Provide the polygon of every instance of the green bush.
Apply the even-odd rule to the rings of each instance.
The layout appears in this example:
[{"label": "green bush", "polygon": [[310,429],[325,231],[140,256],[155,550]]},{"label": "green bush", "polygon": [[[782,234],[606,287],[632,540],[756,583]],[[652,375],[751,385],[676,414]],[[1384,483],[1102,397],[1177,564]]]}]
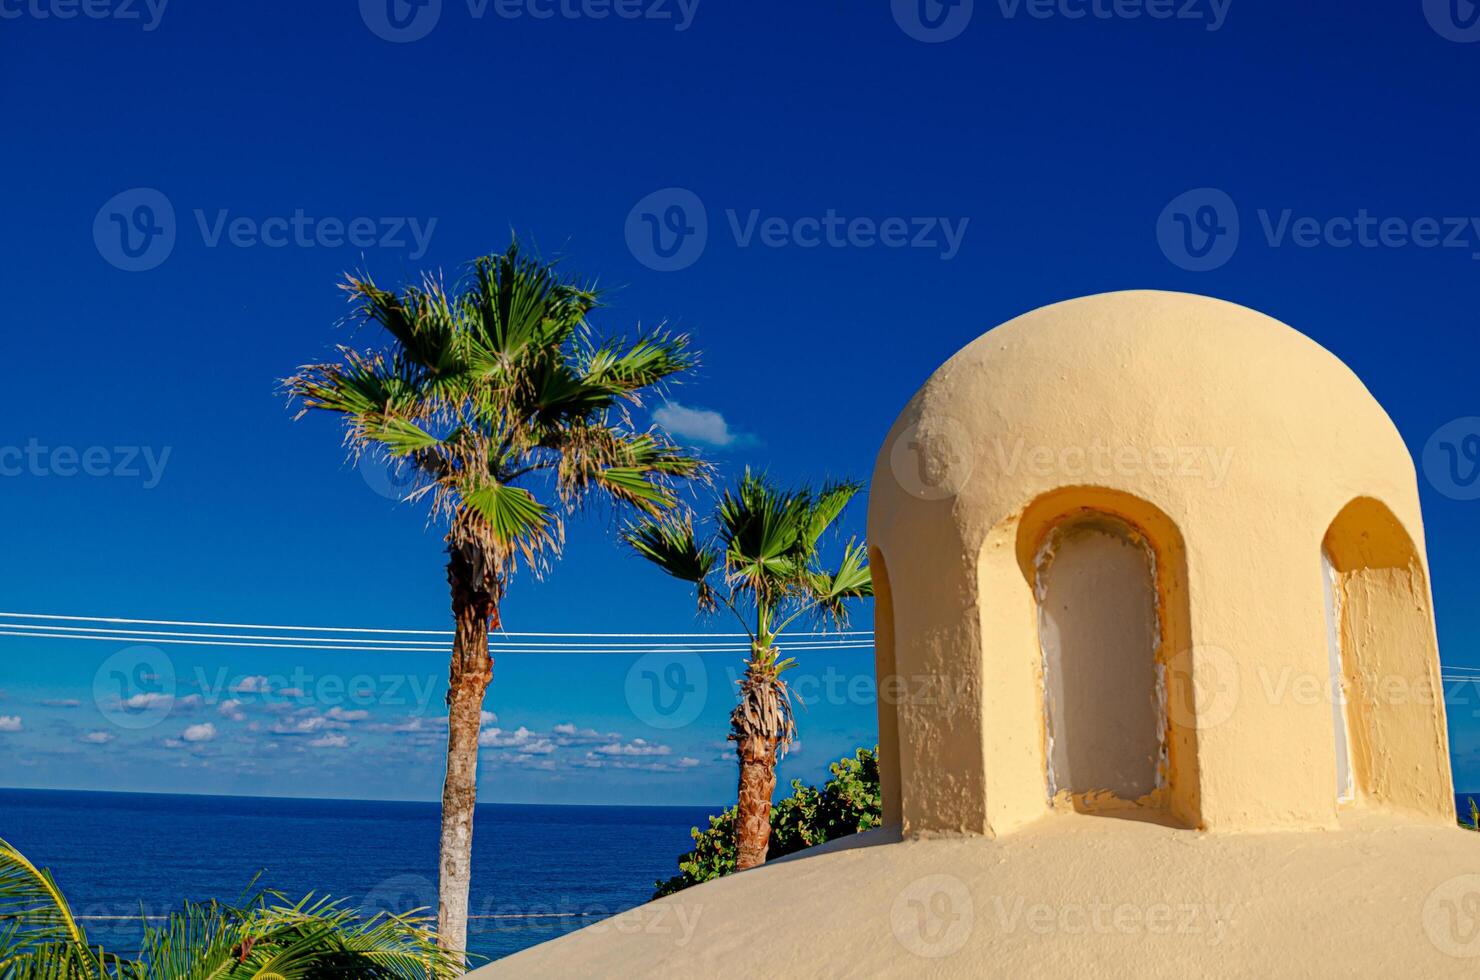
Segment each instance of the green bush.
[{"label": "green bush", "polygon": [[[845,757],[829,767],[831,777],[820,790],[792,780],[792,794],[773,805],[771,816],[772,832],[767,854],[769,860],[880,825],[882,812],[876,747],[872,750],[860,748],[852,757]],[[735,835],[736,807],[731,807],[719,814],[710,817],[708,830],[690,829],[696,847],[679,858],[680,875],[655,882],[655,899],[736,870]]]}]

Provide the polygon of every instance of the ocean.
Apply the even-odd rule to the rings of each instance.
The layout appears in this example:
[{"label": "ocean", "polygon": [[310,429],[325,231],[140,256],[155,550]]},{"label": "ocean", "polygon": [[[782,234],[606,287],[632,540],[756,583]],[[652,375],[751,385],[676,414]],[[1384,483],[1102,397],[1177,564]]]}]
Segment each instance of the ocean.
[{"label": "ocean", "polygon": [[[49,868],[94,943],[131,956],[142,933],[138,915],[165,915],[186,898],[235,900],[260,870],[259,885],[297,899],[311,891],[344,899],[358,908],[401,912],[426,905],[434,916],[439,807],[436,803],[316,800],[0,789],[0,834],[38,866]],[[491,961],[648,901],[654,880],[677,874],[676,858],[691,847],[690,826],[706,826],[710,808],[479,804],[475,820],[471,912],[469,943],[471,954]]]}]

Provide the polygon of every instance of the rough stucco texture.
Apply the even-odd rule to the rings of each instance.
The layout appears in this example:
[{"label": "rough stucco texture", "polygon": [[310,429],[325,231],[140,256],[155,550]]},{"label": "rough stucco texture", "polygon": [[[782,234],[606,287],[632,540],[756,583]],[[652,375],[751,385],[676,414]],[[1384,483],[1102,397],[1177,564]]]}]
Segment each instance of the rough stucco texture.
[{"label": "rough stucco texture", "polygon": [[691,889],[510,957],[478,972],[485,977],[1164,977],[1475,977],[1480,967],[1480,945],[1459,904],[1480,888],[1480,844],[1473,833],[1452,827],[1399,825],[1379,813],[1356,817],[1343,830],[1329,833],[1207,834],[1134,821],[1069,814],[1053,817],[1007,838],[930,839],[833,850],[826,846]]},{"label": "rough stucco texture", "polygon": [[[1033,552],[1056,523],[1096,509],[1120,517],[1144,533],[1158,561],[1169,720],[1167,790],[1149,803],[1178,824],[1212,830],[1333,829],[1338,825],[1335,758],[1321,558],[1323,538],[1353,500],[1372,501],[1351,519],[1360,542],[1383,524],[1408,586],[1388,601],[1349,602],[1343,637],[1355,644],[1345,666],[1364,683],[1356,698],[1370,718],[1362,729],[1388,746],[1359,742],[1369,764],[1354,806],[1405,809],[1416,819],[1452,822],[1442,702],[1436,696],[1437,670],[1415,473],[1402,439],[1378,403],[1341,361],[1294,329],[1255,311],[1206,297],[1141,290],[1088,297],[1036,310],[982,335],[936,371],[901,414],[881,448],[871,486],[868,537],[890,573],[892,668],[913,691],[927,678],[950,698],[880,701],[882,752],[898,759],[883,771],[897,781],[898,812],[885,814],[907,837],[933,833],[1000,834],[1044,816],[1048,737],[1042,710],[1039,625],[1031,578],[1021,570],[1020,545]],[[1367,697],[1371,672],[1407,692],[1408,701]],[[1345,581],[1364,587],[1378,577],[1352,574]]]}]

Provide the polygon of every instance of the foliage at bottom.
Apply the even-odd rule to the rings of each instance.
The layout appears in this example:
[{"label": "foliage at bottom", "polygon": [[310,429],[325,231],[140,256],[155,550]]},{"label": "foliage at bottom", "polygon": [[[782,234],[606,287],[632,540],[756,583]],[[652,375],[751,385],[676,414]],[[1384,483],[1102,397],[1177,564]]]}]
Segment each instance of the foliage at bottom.
[{"label": "foliage at bottom", "polygon": [[0,839],[0,980],[177,980],[214,978],[218,980],[292,980],[320,978],[368,978],[372,980],[439,980],[462,974],[461,958],[440,951],[429,919],[381,913],[367,919],[329,899],[310,896],[292,905],[275,892],[262,891],[234,906],[215,902],[187,902],[162,925],[145,924],[144,939],[136,956],[126,958],[91,944],[49,871],[35,867],[14,847]]},{"label": "foliage at bottom", "polygon": [[[792,794],[773,805],[771,816],[771,836],[767,854],[769,860],[880,825],[882,811],[876,746],[873,750],[859,748],[853,756],[843,758],[829,767],[831,777],[820,790],[792,780]],[[655,883],[654,899],[669,895],[696,884],[731,873],[736,866],[735,806],[709,818],[709,828],[690,830],[696,847],[679,858],[680,874]]]}]

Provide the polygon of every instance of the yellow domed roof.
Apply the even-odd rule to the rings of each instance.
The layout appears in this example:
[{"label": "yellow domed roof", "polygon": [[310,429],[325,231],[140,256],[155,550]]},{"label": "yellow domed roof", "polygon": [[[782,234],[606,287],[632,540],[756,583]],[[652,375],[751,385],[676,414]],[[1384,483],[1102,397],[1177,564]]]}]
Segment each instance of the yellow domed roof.
[{"label": "yellow domed roof", "polygon": [[1415,472],[1405,444],[1381,407],[1350,369],[1314,341],[1271,317],[1232,303],[1198,295],[1153,291],[1122,291],[1069,300],[1030,312],[983,334],[936,371],[900,416],[884,445],[872,489],[873,512],[882,519],[916,499],[928,502],[958,497],[957,507],[985,507],[992,518],[1056,485],[1075,481],[1125,489],[1166,500],[1170,506],[1186,491],[1202,497],[1244,493],[1341,498],[1337,508],[1357,492],[1411,492]]},{"label": "yellow domed roof", "polygon": [[[1353,690],[1378,673],[1403,672],[1428,703],[1379,704],[1374,693],[1353,713],[1352,762],[1367,795],[1435,819],[1452,820],[1442,702],[1434,703],[1438,681],[1415,471],[1393,422],[1352,372],[1322,347],[1269,316],[1217,299],[1169,292],[1130,291],[1066,301],[1026,314],[982,335],[943,365],[910,402],[883,443],[871,486],[868,536],[878,585],[878,676],[925,677],[951,694],[945,701],[912,696],[879,707],[886,801],[907,832],[1001,833],[1041,817],[1056,784],[1047,762],[1055,743],[1045,720],[1045,653],[1040,647],[1040,568],[1057,528],[1082,519],[1109,520],[1147,548],[1157,622],[1151,641],[1159,690],[1089,692],[1072,726],[1091,737],[1114,738],[1126,724],[1119,702],[1154,698],[1165,721],[1157,792],[1130,804],[1150,807],[1183,827],[1333,827],[1348,752],[1334,737],[1331,698],[1297,701],[1281,693],[1291,677],[1331,690],[1331,631],[1347,630]],[[1328,623],[1323,551],[1338,574],[1365,575],[1341,610],[1351,623]],[[1224,705],[1195,696],[1231,687]],[[1379,582],[1374,565],[1400,572]]]}]

